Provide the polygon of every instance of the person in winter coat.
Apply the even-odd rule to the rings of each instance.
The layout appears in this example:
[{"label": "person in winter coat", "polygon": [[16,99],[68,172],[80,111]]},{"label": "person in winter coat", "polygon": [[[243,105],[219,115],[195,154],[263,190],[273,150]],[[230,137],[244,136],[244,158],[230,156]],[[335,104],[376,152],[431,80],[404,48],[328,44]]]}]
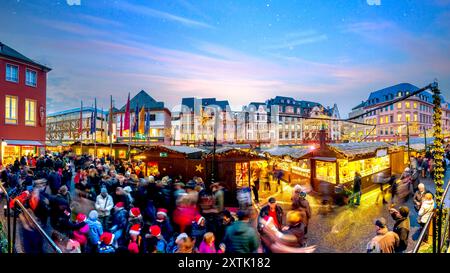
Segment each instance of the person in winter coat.
[{"label": "person in winter coat", "polygon": [[63,185],[63,187],[62,185],[58,191],[58,192],[57,196],[61,198],[66,200],[67,204],[70,206],[72,202],[72,198],[69,191],[67,186]]},{"label": "person in winter coat", "polygon": [[306,226],[302,218],[302,213],[297,210],[289,211],[286,216],[287,220],[288,226],[282,229],[282,233],[286,235],[291,235],[291,239],[285,239],[285,244],[291,247],[302,247],[306,246],[306,240],[305,233]]},{"label": "person in winter coat", "polygon": [[109,232],[105,232],[101,235],[100,239],[100,243],[98,247],[98,252],[101,253],[115,253],[116,251],[115,247],[113,246],[115,238],[114,234],[113,234]]},{"label": "person in winter coat", "polygon": [[[430,193],[426,193],[420,209],[418,213],[418,221],[421,227],[422,231],[428,220],[432,215],[433,211],[435,207],[435,203],[433,199],[433,195]],[[426,232],[426,233],[423,240],[424,242],[428,242],[428,236],[429,232]]]},{"label": "person in winter coat", "polygon": [[238,212],[238,217],[239,221],[236,222],[227,228],[225,236],[224,241],[226,248],[227,253],[255,253],[259,246],[259,239],[254,228],[250,225],[249,220],[249,213],[242,210]]},{"label": "person in winter coat", "polygon": [[141,225],[139,224],[135,224],[131,226],[129,232],[130,239],[128,245],[128,251],[133,254],[137,254],[141,252],[142,252],[142,238],[140,234],[141,232]]},{"label": "person in winter coat", "polygon": [[95,209],[97,210],[99,217],[99,221],[101,222],[104,229],[108,229],[108,224],[112,208],[114,207],[113,199],[108,193],[106,189],[107,188],[102,188],[101,191],[100,195],[96,196]]},{"label": "person in winter coat", "polygon": [[71,212],[70,208],[67,208],[59,215],[57,220],[58,224],[56,228],[55,229],[60,232],[66,235],[67,236],[71,234],[75,231],[80,229],[87,224],[83,222],[74,221],[76,222],[71,221]]},{"label": "person in winter coat", "polygon": [[235,219],[234,218],[231,214],[231,212],[227,210],[224,210],[221,214],[220,223],[218,227],[217,232],[215,236],[216,240],[216,246],[217,248],[221,242],[222,244],[225,235],[226,229],[233,224]]},{"label": "person in winter coat", "polygon": [[283,210],[281,206],[277,205],[277,201],[274,197],[270,197],[268,201],[268,204],[262,208],[259,214],[259,221],[262,217],[263,218],[266,216],[272,217],[274,221],[275,226],[279,229],[283,228],[282,227],[283,214]]},{"label": "person in winter coat", "polygon": [[166,251],[167,243],[164,239],[161,233],[161,229],[156,225],[154,225],[149,228],[149,233],[145,235],[144,246],[144,253],[165,253]]},{"label": "person in winter coat", "polygon": [[216,250],[215,245],[215,237],[213,233],[212,232],[208,232],[204,234],[203,239],[199,246],[198,251],[198,253],[206,254],[217,253],[224,253],[225,249],[225,247],[222,243],[221,246],[222,248],[218,249],[220,250]]},{"label": "person in winter coat", "polygon": [[424,184],[422,183],[421,182],[418,186],[418,190],[415,193],[413,198],[414,206],[414,207],[417,212],[420,210],[425,194],[429,192],[426,189]]},{"label": "person in winter coat", "polygon": [[56,195],[61,186],[61,177],[56,171],[52,170],[49,175],[47,179],[47,182],[51,190],[52,195]]},{"label": "person in winter coat", "polygon": [[206,219],[202,216],[199,214],[197,215],[196,215],[193,222],[192,223],[192,227],[191,236],[195,239],[196,243],[195,242],[195,247],[198,247],[203,239],[203,237],[207,230],[206,225]]},{"label": "person in winter coat", "polygon": [[376,236],[372,238],[370,242],[367,245],[367,253],[394,253],[396,248],[399,246],[399,241],[400,241],[399,237],[395,232],[389,231],[386,225],[387,223],[386,219],[380,218],[375,221],[376,232]]},{"label": "person in winter coat", "polygon": [[389,210],[391,216],[395,222],[393,229],[393,230],[399,237],[399,243],[394,252],[401,253],[405,251],[406,251],[408,245],[408,241],[410,229],[409,210],[409,208],[405,206],[401,206],[397,211],[394,207]]},{"label": "person in winter coat", "polygon": [[110,230],[114,235],[115,237],[116,248],[121,247],[125,245],[125,238],[124,234],[127,227],[128,217],[128,212],[125,210],[123,202],[120,202],[116,204],[114,208],[114,212],[112,216],[112,226]]},{"label": "person in winter coat", "polygon": [[353,192],[352,197],[349,202],[350,204],[358,206],[360,205],[361,193],[361,186],[362,180],[361,176],[359,172],[355,172],[355,175],[353,183]]},{"label": "person in winter coat", "polygon": [[98,251],[97,247],[100,241],[100,237],[103,233],[103,229],[102,225],[98,219],[98,212],[95,210],[91,210],[89,213],[88,218],[86,221],[89,227],[88,244],[87,244],[89,252],[91,253],[95,253]]},{"label": "person in winter coat", "polygon": [[301,219],[305,226],[305,234],[307,233],[307,229],[309,221],[312,215],[311,209],[308,201],[306,198],[306,192],[304,191],[300,188],[295,189],[295,186],[294,189],[294,194],[292,198],[292,202],[291,209],[294,210],[298,210],[301,214]]},{"label": "person in winter coat", "polygon": [[79,228],[73,231],[73,236],[75,240],[79,242],[83,253],[84,251],[85,253],[86,246],[88,242],[89,230],[89,226],[86,222],[87,218],[85,214],[79,213],[76,217],[76,223],[81,225]]},{"label": "person in winter coat", "polygon": [[167,242],[169,241],[173,233],[173,229],[171,224],[167,217],[167,210],[163,208],[161,208],[157,210],[157,214],[156,218],[155,225],[158,225],[160,227],[162,235]]},{"label": "person in winter coat", "polygon": [[133,207],[135,208],[131,208],[129,212],[128,225],[127,224],[126,234],[128,234],[130,230],[130,229],[133,225],[138,224],[141,226],[145,225],[144,224],[142,215],[139,208],[137,207]]}]

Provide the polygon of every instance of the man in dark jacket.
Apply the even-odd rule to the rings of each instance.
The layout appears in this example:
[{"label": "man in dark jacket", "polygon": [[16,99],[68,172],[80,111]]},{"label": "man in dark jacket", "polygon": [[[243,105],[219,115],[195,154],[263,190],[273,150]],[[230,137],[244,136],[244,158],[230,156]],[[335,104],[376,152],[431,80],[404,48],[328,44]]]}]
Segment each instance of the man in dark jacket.
[{"label": "man in dark jacket", "polygon": [[224,242],[226,246],[227,253],[255,253],[259,246],[259,240],[256,232],[249,222],[249,215],[247,211],[239,211],[238,214],[239,221],[236,222],[227,228],[226,233],[224,238]]},{"label": "man in dark jacket", "polygon": [[52,170],[48,177],[48,184],[51,190],[52,195],[56,195],[61,186],[61,177],[56,171]]},{"label": "man in dark jacket", "polygon": [[279,229],[281,229],[282,225],[283,215],[283,210],[277,203],[276,198],[272,197],[268,199],[268,204],[262,208],[259,214],[259,218],[261,219],[265,217],[266,216],[272,217],[274,221],[275,226]]},{"label": "man in dark jacket", "polygon": [[400,240],[398,246],[397,245],[394,252],[401,253],[405,251],[406,251],[408,244],[408,239],[410,230],[409,209],[409,208],[405,206],[401,206],[398,211],[394,208],[390,208],[390,213],[395,222],[393,229],[394,232],[398,235]]},{"label": "man in dark jacket", "polygon": [[[350,201],[350,204],[355,204],[353,205],[359,206],[360,205],[361,193],[361,175],[358,173],[360,172],[355,172],[355,174],[353,186],[353,192],[352,197]],[[356,202],[355,200],[356,198]]]}]

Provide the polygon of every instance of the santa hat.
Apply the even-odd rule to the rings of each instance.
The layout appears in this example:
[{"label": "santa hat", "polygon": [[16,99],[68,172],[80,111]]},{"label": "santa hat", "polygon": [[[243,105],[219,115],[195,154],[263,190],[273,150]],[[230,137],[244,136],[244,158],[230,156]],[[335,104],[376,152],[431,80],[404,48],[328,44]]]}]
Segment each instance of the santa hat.
[{"label": "santa hat", "polygon": [[161,208],[160,207],[157,211],[157,215],[162,215],[167,218],[167,209]]},{"label": "santa hat", "polygon": [[109,232],[104,232],[100,237],[100,241],[107,245],[111,245],[114,239],[114,234],[113,234]]},{"label": "santa hat", "polygon": [[135,208],[131,208],[130,211],[130,216],[134,217],[138,217],[141,216],[141,213],[139,208],[137,207],[133,207]]},{"label": "santa hat", "polygon": [[124,204],[125,206],[124,202],[119,202],[114,206],[117,208],[124,208]]},{"label": "santa hat", "polygon": [[82,222],[86,221],[87,218],[85,214],[81,213],[79,213],[76,217],[77,222],[81,223]]},{"label": "santa hat", "polygon": [[140,224],[133,224],[135,225],[131,226],[129,233],[132,235],[139,235],[140,233],[141,228]]},{"label": "santa hat", "polygon": [[205,218],[199,214],[197,214],[194,219],[194,223],[195,221],[199,226],[201,222],[203,220],[205,220]]},{"label": "santa hat", "polygon": [[154,225],[150,227],[149,230],[152,236],[156,237],[160,235],[161,235],[161,228],[159,226],[155,225]]}]

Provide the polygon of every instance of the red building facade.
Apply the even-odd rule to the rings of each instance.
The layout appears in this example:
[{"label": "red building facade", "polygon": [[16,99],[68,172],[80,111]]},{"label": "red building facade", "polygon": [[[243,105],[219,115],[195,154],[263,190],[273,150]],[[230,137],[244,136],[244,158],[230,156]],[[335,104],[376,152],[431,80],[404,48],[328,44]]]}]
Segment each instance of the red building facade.
[{"label": "red building facade", "polygon": [[26,57],[10,47],[0,42],[0,148],[0,164],[6,165],[23,155],[35,155],[41,153],[45,147],[46,131],[45,117],[46,109],[46,98],[47,74],[51,69],[36,62]]}]

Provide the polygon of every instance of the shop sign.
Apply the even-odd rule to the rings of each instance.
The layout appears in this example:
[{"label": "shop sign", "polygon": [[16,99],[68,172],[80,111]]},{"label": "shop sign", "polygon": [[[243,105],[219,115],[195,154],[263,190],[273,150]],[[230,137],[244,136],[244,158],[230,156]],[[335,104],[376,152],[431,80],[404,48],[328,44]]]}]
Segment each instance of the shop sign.
[{"label": "shop sign", "polygon": [[168,156],[167,152],[160,152],[160,157],[168,157]]},{"label": "shop sign", "polygon": [[382,157],[387,155],[387,149],[385,148],[386,149],[381,149],[377,150],[376,155],[376,157]]}]

